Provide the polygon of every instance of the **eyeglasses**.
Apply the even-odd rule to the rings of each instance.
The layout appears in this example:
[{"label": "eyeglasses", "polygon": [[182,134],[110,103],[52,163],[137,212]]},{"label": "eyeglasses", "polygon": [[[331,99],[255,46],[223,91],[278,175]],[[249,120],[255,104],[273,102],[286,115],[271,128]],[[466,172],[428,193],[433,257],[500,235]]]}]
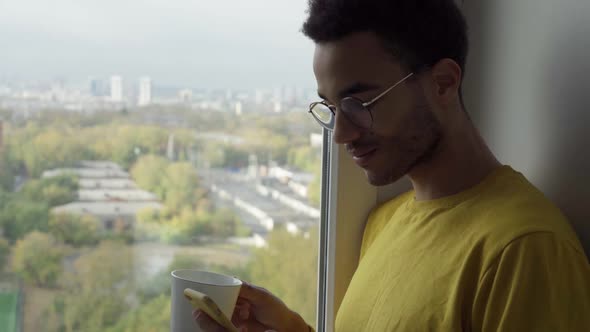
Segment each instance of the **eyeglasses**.
[{"label": "eyeglasses", "polygon": [[[373,117],[369,108],[394,88],[413,75],[415,73],[411,73],[368,102],[364,102],[358,98],[350,96],[343,98],[340,102],[340,112],[344,115],[346,119],[361,129],[371,129],[373,122]],[[325,101],[310,103],[309,112],[317,120],[320,125],[329,130],[334,130],[335,122],[335,116],[337,107],[329,104]]]}]

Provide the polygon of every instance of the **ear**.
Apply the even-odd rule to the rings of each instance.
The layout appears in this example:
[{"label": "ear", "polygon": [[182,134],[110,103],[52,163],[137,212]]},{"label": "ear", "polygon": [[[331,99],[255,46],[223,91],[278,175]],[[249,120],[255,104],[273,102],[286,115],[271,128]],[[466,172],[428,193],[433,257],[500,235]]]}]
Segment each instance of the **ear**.
[{"label": "ear", "polygon": [[431,68],[431,75],[433,86],[433,97],[443,104],[448,104],[456,101],[459,97],[459,89],[461,82],[462,71],[459,65],[453,59],[442,59]]}]

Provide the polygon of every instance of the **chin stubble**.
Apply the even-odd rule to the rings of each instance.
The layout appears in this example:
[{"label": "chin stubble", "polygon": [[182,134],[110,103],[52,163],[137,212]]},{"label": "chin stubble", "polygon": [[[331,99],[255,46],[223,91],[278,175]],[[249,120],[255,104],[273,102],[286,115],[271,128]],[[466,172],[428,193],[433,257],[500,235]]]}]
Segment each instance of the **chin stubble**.
[{"label": "chin stubble", "polygon": [[387,178],[383,181],[383,185],[392,183],[398,180],[405,175],[409,173],[412,169],[418,165],[428,161],[435,155],[437,149],[440,145],[443,136],[441,126],[439,122],[433,114],[431,109],[427,103],[421,103],[421,105],[417,106],[414,111],[414,116],[413,120],[419,123],[423,123],[419,126],[422,127],[421,142],[416,145],[425,143],[425,147],[413,146],[408,150],[420,151],[420,153],[414,157],[412,161],[408,162],[406,168],[396,172],[396,168],[393,168],[392,171]]}]

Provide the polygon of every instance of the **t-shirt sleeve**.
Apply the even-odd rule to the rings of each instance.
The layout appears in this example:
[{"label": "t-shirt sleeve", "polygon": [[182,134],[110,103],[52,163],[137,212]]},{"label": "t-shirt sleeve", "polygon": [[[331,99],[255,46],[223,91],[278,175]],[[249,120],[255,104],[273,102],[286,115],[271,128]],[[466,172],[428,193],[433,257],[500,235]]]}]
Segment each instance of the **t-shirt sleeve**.
[{"label": "t-shirt sleeve", "polygon": [[542,232],[522,236],[508,244],[481,278],[474,301],[472,310],[472,331],[590,331],[590,267],[586,257],[580,248],[552,233]]}]

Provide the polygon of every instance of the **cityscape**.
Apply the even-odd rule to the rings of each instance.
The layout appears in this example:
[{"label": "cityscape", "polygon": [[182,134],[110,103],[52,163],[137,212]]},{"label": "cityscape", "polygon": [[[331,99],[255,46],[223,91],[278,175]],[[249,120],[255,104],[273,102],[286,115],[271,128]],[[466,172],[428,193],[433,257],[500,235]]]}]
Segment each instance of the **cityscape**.
[{"label": "cityscape", "polygon": [[137,332],[170,330],[170,272],[176,269],[199,269],[233,275],[269,289],[314,326],[316,318],[322,129],[307,112],[309,103],[318,99],[312,69],[313,43],[300,32],[308,1],[144,1],[140,0],[88,2],[26,0],[3,3],[0,10],[2,51],[0,66],[0,332]]},{"label": "cityscape", "polygon": [[[0,316],[0,329],[18,332],[39,331],[144,331],[145,325],[129,326],[132,315],[145,316],[141,321],[159,331],[169,330],[169,271],[179,268],[198,268],[236,275],[280,291],[284,284],[305,281],[296,297],[283,294],[310,322],[314,322],[316,294],[320,167],[322,140],[321,130],[307,111],[308,103],[317,98],[315,89],[292,86],[252,89],[211,88],[207,89],[161,86],[149,76],[135,78],[113,75],[106,78],[91,78],[78,85],[65,80],[27,81],[0,80],[0,209],[0,261],[4,265],[0,275],[0,306],[6,310]],[[117,285],[101,299],[77,298],[82,289]],[[88,314],[71,312],[81,307],[99,307],[111,312],[108,317],[87,321]],[[289,270],[298,265],[306,267],[303,279]],[[111,270],[108,276],[93,278],[83,277],[87,270],[95,275]],[[158,310],[166,314],[156,320],[148,310]],[[113,273],[127,264],[120,274]]]},{"label": "cityscape", "polygon": [[55,110],[63,110],[71,112],[88,113],[104,111],[120,111],[162,106],[181,105],[190,109],[221,111],[231,111],[238,115],[248,112],[286,112],[294,109],[301,110],[318,97],[315,89],[292,86],[284,86],[269,88],[245,89],[199,89],[183,87],[181,88],[159,85],[149,75],[131,79],[117,74],[106,78],[91,77],[84,84],[68,84],[66,80],[31,81],[15,83],[14,81],[0,79],[0,108],[17,110],[24,112],[35,112]]}]

